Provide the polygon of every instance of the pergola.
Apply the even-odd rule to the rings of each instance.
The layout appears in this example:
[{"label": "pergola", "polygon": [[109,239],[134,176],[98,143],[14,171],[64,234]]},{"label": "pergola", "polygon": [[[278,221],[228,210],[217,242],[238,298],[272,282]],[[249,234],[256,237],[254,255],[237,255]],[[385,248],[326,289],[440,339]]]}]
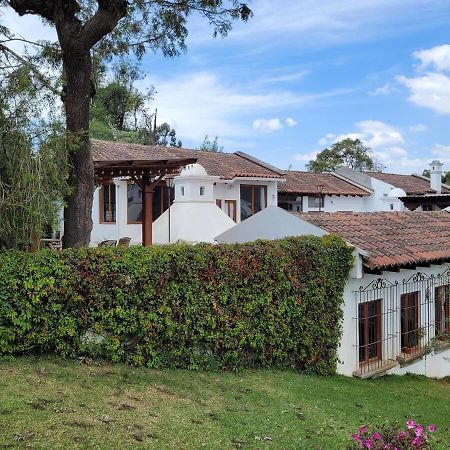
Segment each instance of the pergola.
[{"label": "pergola", "polygon": [[144,246],[150,246],[152,243],[153,203],[153,192],[155,187],[162,181],[164,177],[177,175],[184,166],[197,162],[196,158],[143,159],[125,160],[99,160],[94,157],[94,167],[96,182],[98,184],[109,182],[114,178],[127,177],[131,178],[140,188],[142,195],[143,216],[142,221],[142,242]]}]

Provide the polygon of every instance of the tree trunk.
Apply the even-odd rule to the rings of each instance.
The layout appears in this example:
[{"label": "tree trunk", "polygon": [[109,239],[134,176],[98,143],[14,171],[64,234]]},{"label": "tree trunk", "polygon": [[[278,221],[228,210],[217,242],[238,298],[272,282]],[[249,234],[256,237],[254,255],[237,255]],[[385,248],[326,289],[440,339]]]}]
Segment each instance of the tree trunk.
[{"label": "tree trunk", "polygon": [[94,186],[94,170],[89,138],[90,79],[92,64],[89,51],[84,51],[77,54],[70,52],[63,57],[66,80],[66,91],[64,100],[69,144],[75,139],[75,147],[70,149],[69,159],[70,167],[69,182],[73,192],[66,199],[66,205],[64,211],[64,226],[63,247],[84,247],[89,245],[92,226],[92,210]]}]

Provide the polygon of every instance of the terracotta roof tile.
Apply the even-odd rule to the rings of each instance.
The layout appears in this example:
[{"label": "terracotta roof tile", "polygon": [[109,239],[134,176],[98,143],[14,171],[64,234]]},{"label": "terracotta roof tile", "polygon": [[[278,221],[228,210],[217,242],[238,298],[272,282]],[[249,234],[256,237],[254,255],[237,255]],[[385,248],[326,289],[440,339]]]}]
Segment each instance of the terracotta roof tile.
[{"label": "terracotta roof tile", "polygon": [[327,195],[350,196],[369,196],[370,192],[338,177],[331,173],[318,173],[294,171],[289,171],[285,173],[286,182],[279,185],[278,192],[284,194],[317,195],[320,185],[323,185],[323,194]]},{"label": "terracotta roof tile", "polygon": [[141,160],[154,160],[173,159],[196,158],[198,163],[204,167],[209,175],[218,176],[224,179],[232,179],[236,177],[265,178],[283,178],[281,172],[263,163],[240,152],[236,153],[219,153],[202,151],[182,148],[158,146],[153,146],[96,140],[91,140],[93,156],[94,161],[102,161]]},{"label": "terracotta roof tile", "polygon": [[417,264],[443,260],[450,260],[450,213],[445,211],[425,212],[408,211],[394,212],[355,213],[350,212],[328,213],[303,213],[297,214],[303,219],[331,233],[335,233],[353,245],[365,251],[369,252],[370,256],[363,263],[370,268],[384,268],[404,265]]},{"label": "terracotta roof tile", "polygon": [[[417,175],[408,175],[374,172],[366,172],[366,174],[381,181],[385,182],[399,188],[403,189],[407,195],[424,195],[428,193],[436,193],[436,191],[430,188],[430,181]],[[450,190],[442,186],[442,194],[450,193]]]}]

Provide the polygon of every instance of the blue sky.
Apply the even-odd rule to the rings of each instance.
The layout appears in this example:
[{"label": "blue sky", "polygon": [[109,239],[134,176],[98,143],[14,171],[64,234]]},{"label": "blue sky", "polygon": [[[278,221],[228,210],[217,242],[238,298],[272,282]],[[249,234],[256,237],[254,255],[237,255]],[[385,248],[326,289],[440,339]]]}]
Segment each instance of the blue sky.
[{"label": "blue sky", "polygon": [[[373,149],[375,157],[390,171],[406,173],[421,172],[432,159],[439,158],[444,162],[444,169],[450,170],[450,10],[447,0],[253,0],[250,5],[255,17],[245,24],[237,24],[226,39],[213,39],[208,25],[198,18],[191,19],[187,53],[175,59],[165,59],[157,54],[147,54],[142,61],[147,77],[140,82],[140,87],[156,86],[157,94],[154,104],[158,107],[160,120],[171,122],[185,146],[198,147],[205,134],[218,137],[226,151],[242,150],[282,168],[303,169],[306,162],[317,152],[344,136],[358,136]],[[8,12],[3,21],[22,35],[41,32],[30,17],[26,23]]]}]

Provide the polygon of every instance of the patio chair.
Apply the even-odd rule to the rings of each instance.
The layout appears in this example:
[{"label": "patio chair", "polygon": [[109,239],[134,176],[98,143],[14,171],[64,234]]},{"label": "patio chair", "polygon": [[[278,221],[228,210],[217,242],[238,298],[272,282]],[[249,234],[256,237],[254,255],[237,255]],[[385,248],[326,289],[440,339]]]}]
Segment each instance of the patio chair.
[{"label": "patio chair", "polygon": [[117,242],[116,240],[104,240],[98,244],[98,247],[115,247]]},{"label": "patio chair", "polygon": [[128,247],[130,245],[131,239],[130,237],[124,237],[120,238],[117,244],[118,247]]}]

